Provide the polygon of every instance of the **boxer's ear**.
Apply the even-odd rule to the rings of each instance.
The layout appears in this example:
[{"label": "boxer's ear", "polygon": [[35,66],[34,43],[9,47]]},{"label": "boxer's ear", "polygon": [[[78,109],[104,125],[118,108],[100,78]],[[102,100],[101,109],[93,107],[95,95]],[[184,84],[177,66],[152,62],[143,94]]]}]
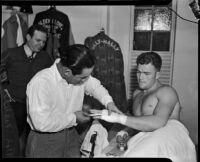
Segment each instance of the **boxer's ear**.
[{"label": "boxer's ear", "polygon": [[159,79],[160,78],[161,72],[159,71],[157,72],[156,73],[156,79]]}]

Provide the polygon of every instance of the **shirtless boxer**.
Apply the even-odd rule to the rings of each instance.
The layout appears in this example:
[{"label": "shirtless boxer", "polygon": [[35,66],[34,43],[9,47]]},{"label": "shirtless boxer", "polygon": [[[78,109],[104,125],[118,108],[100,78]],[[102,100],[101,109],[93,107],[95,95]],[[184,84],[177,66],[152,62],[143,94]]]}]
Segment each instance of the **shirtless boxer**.
[{"label": "shirtless boxer", "polygon": [[92,116],[96,119],[101,119],[113,123],[119,123],[128,127],[135,129],[139,131],[145,131],[143,132],[153,131],[162,127],[166,125],[166,124],[169,119],[173,119],[180,120],[180,110],[181,108],[178,96],[175,89],[171,86],[162,84],[159,80],[160,72],[162,61],[161,57],[155,52],[146,52],[138,56],[137,61],[137,77],[139,88],[134,92],[133,97],[133,104],[132,111],[133,115],[129,116],[111,112],[111,115],[109,115],[107,110],[91,110]]},{"label": "shirtless boxer", "polygon": [[[140,131],[132,137],[126,129],[118,132],[116,140],[123,146],[125,147],[124,142],[127,143],[128,148],[121,157],[157,157],[168,158],[175,162],[196,162],[196,153],[195,146],[192,141],[189,135],[189,132],[183,124],[179,122],[180,118],[180,112],[181,108],[177,93],[174,88],[168,85],[162,84],[159,80],[160,71],[162,63],[161,57],[155,52],[146,52],[138,56],[137,61],[137,77],[139,89],[134,92],[133,96],[133,100],[132,115],[119,114],[114,112],[108,113],[108,110],[91,110],[93,118],[100,119],[113,123],[119,123],[125,126],[130,130],[135,130]],[[112,149],[108,154],[117,155],[116,149]],[[132,138],[127,138],[128,136]]]}]

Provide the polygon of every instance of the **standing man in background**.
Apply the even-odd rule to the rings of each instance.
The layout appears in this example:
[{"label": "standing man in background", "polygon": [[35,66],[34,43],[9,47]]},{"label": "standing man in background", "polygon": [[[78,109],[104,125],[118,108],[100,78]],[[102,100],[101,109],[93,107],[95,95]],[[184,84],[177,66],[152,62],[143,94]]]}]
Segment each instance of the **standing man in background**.
[{"label": "standing man in background", "polygon": [[26,120],[27,116],[26,103],[26,88],[27,84],[34,75],[39,71],[52,65],[53,63],[48,54],[42,50],[46,42],[47,37],[46,30],[42,26],[38,25],[32,25],[28,30],[26,37],[26,43],[21,46],[13,48],[8,49],[2,53],[2,56],[0,70],[0,74],[3,75],[5,71],[7,75],[7,81],[3,83],[3,88],[10,100],[10,103],[16,119],[16,122],[19,134],[20,148],[20,156],[24,156],[24,151],[26,143],[26,134],[29,129]]},{"label": "standing man in background", "polygon": [[112,98],[107,91],[101,84],[99,80],[91,76],[95,64],[95,60],[94,56],[88,48],[83,45],[75,44],[67,48],[66,51],[62,51],[60,59],[56,59],[54,64],[49,68],[41,71],[35,75],[29,83],[27,87],[28,120],[31,130],[29,134],[26,150],[26,157],[41,157],[45,158],[56,157],[80,157],[80,151],[79,136],[75,128],[76,124],[89,122],[90,118],[87,112],[82,111],[84,95],[85,93],[91,95],[102,103],[108,109],[116,112],[121,113],[115,105]]}]

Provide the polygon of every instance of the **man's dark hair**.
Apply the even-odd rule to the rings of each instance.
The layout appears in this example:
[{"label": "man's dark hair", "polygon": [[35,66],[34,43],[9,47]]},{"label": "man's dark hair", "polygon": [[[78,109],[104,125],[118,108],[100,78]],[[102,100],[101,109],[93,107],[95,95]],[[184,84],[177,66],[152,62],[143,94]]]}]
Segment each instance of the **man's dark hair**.
[{"label": "man's dark hair", "polygon": [[151,63],[158,71],[160,71],[162,64],[162,60],[160,56],[161,55],[159,55],[155,52],[147,52],[143,53],[138,56],[136,61],[137,65],[140,64],[142,65]]},{"label": "man's dark hair", "polygon": [[84,45],[79,44],[75,44],[70,46],[66,49],[64,50],[59,50],[61,58],[61,63],[62,65],[71,69],[73,75],[81,74],[83,69],[86,68],[90,68],[94,66],[95,64],[95,57],[93,52],[92,54],[92,50],[91,50],[87,47]]},{"label": "man's dark hair", "polygon": [[47,34],[47,32],[48,32],[46,28],[45,28],[41,25],[40,25],[35,24],[31,26],[28,30],[27,34],[28,34],[32,37],[33,36],[35,31],[37,30],[38,31],[43,32]]}]

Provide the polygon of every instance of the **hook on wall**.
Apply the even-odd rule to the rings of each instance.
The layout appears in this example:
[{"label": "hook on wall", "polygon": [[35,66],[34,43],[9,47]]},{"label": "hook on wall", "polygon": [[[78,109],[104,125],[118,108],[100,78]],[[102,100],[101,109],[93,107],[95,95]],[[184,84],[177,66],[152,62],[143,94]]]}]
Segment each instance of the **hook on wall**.
[{"label": "hook on wall", "polygon": [[101,27],[99,34],[98,32],[99,36],[104,36],[105,35],[105,31],[104,27]]},{"label": "hook on wall", "polygon": [[51,5],[50,4],[49,9],[53,9],[52,10],[56,9],[56,5]]},{"label": "hook on wall", "polygon": [[100,30],[101,32],[105,32],[105,30],[103,26]]}]

